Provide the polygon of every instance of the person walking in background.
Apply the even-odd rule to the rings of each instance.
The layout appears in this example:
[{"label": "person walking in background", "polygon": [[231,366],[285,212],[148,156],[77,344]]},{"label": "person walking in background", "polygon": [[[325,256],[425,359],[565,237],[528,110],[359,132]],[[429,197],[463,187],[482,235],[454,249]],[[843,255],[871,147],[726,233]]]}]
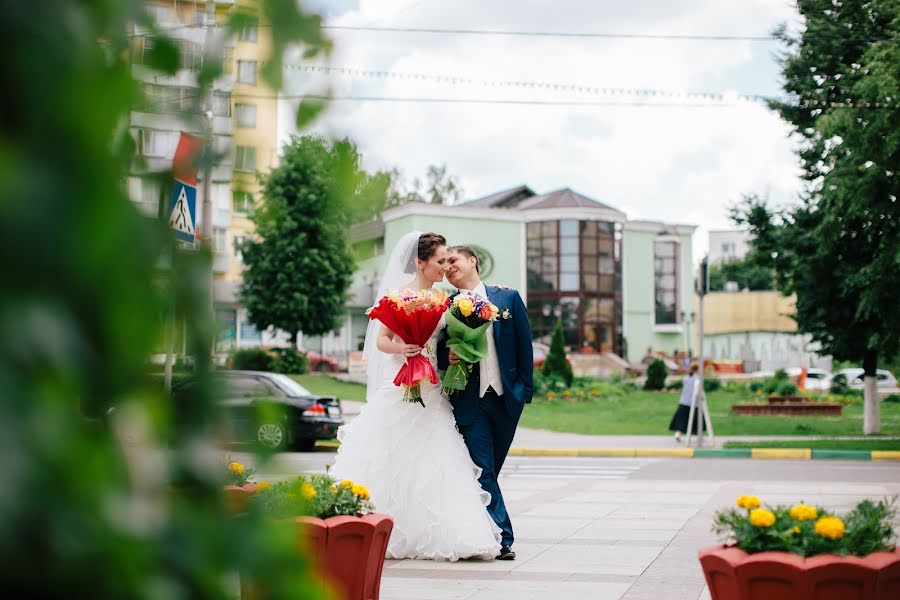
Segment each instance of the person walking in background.
[{"label": "person walking in background", "polygon": [[[691,405],[696,385],[700,382],[697,376],[698,367],[695,363],[690,365],[687,375],[683,378],[681,394],[678,407],[670,423],[669,429],[674,432],[676,442],[680,442],[682,434],[687,432]],[[699,414],[695,413],[695,418],[694,423],[695,433],[699,432],[699,427],[700,421]]]}]

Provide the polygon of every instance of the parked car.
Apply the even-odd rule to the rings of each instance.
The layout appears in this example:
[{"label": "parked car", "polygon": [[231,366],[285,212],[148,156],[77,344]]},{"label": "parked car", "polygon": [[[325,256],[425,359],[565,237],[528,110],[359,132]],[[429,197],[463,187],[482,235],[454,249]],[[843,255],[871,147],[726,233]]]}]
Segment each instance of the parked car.
[{"label": "parked car", "polygon": [[[286,375],[260,371],[237,371],[223,370],[214,372],[212,376],[217,395],[217,399],[225,410],[226,420],[226,436],[228,441],[236,443],[257,443],[271,449],[279,450],[289,448],[307,451],[313,449],[316,440],[335,438],[338,427],[344,424],[339,399],[314,394]],[[173,386],[172,393],[176,402],[187,393],[196,382],[192,377]]]},{"label": "parked car", "polygon": [[[809,390],[829,391],[833,375],[827,370],[816,368],[808,368],[806,377],[805,388]],[[793,369],[789,369],[787,374],[792,375]],[[799,368],[798,371],[797,375],[799,375]]]},{"label": "parked car", "polygon": [[333,358],[313,351],[301,351],[305,353],[309,362],[309,370],[316,372],[337,372],[339,369],[337,361]]},{"label": "parked car", "polygon": [[[862,389],[864,385],[864,369],[860,368],[851,368],[838,371],[834,375],[843,375],[846,379],[849,387],[857,389]],[[897,380],[890,371],[882,369],[877,369],[876,373],[877,387],[882,388],[894,388],[898,387]]]}]

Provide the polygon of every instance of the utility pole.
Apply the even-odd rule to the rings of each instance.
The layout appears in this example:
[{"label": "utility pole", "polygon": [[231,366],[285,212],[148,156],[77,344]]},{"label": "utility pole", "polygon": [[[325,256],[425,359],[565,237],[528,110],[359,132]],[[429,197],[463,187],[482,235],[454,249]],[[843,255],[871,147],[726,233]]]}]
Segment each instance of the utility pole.
[{"label": "utility pole", "polygon": [[[209,250],[210,259],[207,284],[208,296],[208,314],[211,324],[216,324],[216,319],[214,304],[214,291],[213,287],[214,275],[215,247],[213,219],[213,204],[211,194],[211,187],[212,165],[214,157],[213,146],[213,133],[212,90],[206,90],[203,103],[204,128],[203,195],[202,216],[203,214],[202,242]],[[215,21],[215,3],[207,0],[207,17],[204,24],[205,31],[204,36],[203,60],[207,61],[213,59],[210,51],[213,40],[211,26]],[[215,353],[216,335],[214,332],[208,358],[212,360]]]}]

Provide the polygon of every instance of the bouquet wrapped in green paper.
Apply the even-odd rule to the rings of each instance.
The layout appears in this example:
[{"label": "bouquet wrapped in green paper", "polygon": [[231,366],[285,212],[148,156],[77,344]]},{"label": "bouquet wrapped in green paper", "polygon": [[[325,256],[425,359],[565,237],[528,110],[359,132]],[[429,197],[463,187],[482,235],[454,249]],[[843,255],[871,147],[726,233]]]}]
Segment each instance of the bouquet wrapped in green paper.
[{"label": "bouquet wrapped in green paper", "polygon": [[447,394],[465,389],[472,367],[487,355],[488,347],[486,331],[491,323],[499,317],[499,309],[487,300],[472,292],[462,292],[453,298],[453,302],[445,314],[448,339],[447,347],[460,358],[459,362],[450,365],[442,377],[442,387]]}]

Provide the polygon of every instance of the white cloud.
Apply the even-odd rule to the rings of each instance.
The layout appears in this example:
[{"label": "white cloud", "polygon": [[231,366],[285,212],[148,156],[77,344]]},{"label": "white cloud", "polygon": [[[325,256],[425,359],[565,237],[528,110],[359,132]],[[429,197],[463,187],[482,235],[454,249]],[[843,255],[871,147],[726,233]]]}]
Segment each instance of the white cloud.
[{"label": "white cloud", "polygon": [[[447,164],[471,198],[525,182],[540,192],[567,186],[626,211],[630,217],[701,225],[695,237],[695,257],[707,247],[706,231],[729,226],[725,208],[746,193],[770,193],[773,200],[785,202],[799,190],[798,170],[787,128],[774,113],[757,104],[722,107],[580,107],[358,102],[335,102],[314,129],[335,136],[348,136],[359,145],[368,168],[399,167],[409,178],[422,175],[429,164]],[[331,31],[336,44],[332,65],[491,80],[547,81],[613,88],[647,88],[690,91],[777,92],[778,71],[770,54],[777,46],[755,42],[719,42],[369,33]],[[667,34],[764,35],[782,21],[796,22],[798,16],[785,0],[690,0],[686,1],[648,0],[629,4],[579,1],[459,2],[362,0],[357,8],[331,18],[331,24],[549,31],[578,31]],[[317,77],[302,84],[315,87],[331,80],[336,93],[372,96],[610,101],[617,98],[548,90],[374,78]]]}]

